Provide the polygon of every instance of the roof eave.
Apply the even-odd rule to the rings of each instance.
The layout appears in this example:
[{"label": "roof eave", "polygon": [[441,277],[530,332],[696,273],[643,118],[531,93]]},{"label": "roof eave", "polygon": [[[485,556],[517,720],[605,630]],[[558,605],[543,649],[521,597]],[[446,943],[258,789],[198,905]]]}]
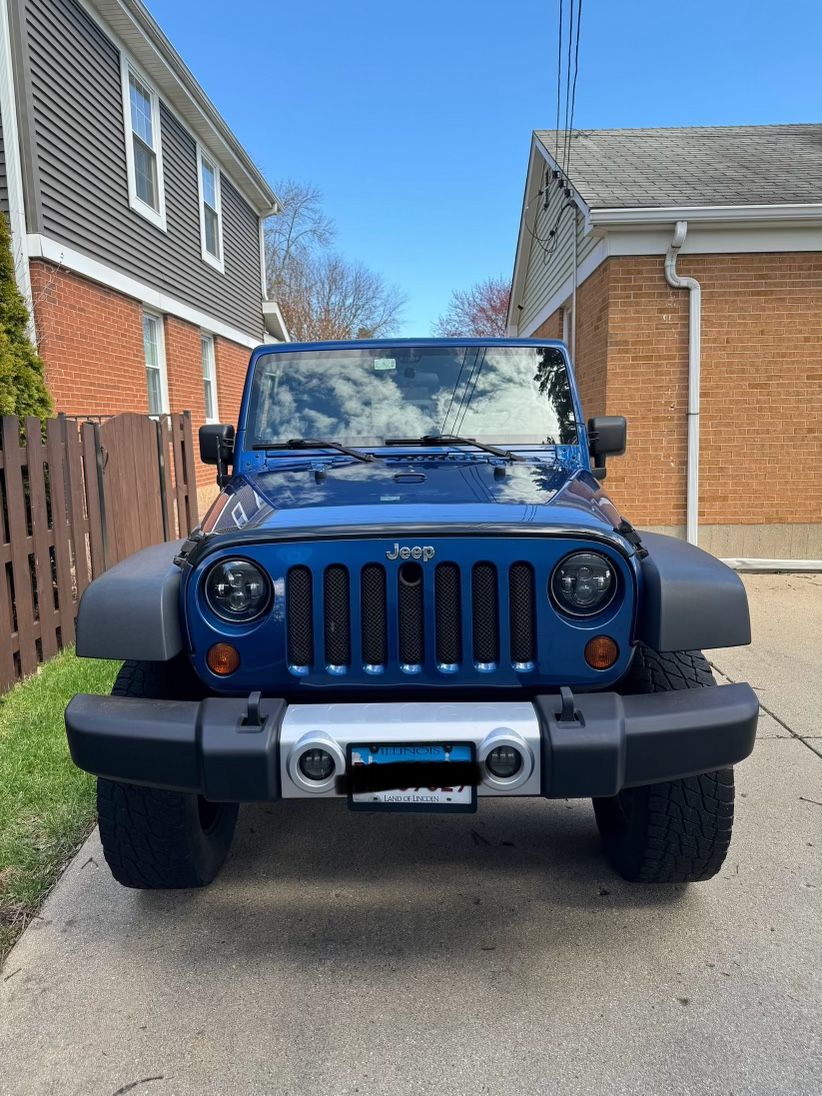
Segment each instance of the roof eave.
[{"label": "roof eave", "polygon": [[589,213],[589,221],[592,228],[614,228],[636,226],[663,226],[679,220],[685,220],[690,223],[716,227],[732,225],[742,227],[747,225],[763,227],[774,224],[818,224],[822,219],[822,203],[780,203],[782,204],[689,206],[647,207],[591,207]]},{"label": "roof eave", "polygon": [[279,212],[278,199],[262,174],[141,0],[82,0],[109,27],[135,61],[157,85],[162,96],[219,159],[231,178],[261,218]]}]

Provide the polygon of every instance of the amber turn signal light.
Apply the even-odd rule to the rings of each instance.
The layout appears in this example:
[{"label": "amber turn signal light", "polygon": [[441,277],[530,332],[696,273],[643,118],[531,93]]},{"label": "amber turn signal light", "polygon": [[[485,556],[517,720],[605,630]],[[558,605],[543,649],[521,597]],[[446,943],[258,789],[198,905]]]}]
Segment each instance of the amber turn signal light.
[{"label": "amber turn signal light", "polygon": [[210,648],[207,654],[206,661],[210,670],[217,675],[224,676],[231,674],[239,667],[240,661],[239,652],[231,644],[220,642]]},{"label": "amber turn signal light", "polygon": [[617,643],[610,637],[603,635],[598,635],[589,640],[585,647],[584,653],[587,663],[596,670],[605,670],[613,666],[619,656],[619,649]]}]

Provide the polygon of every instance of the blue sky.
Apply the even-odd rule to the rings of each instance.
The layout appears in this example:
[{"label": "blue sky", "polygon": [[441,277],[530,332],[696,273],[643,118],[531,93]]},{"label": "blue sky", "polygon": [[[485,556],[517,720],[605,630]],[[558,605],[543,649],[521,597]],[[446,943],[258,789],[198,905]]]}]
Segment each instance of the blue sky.
[{"label": "blue sky", "polygon": [[[147,0],[154,15],[269,180],[290,176],[318,184],[339,230],[338,249],[379,271],[408,295],[403,335],[427,335],[453,289],[511,271],[531,129],[552,127],[555,119],[557,0],[443,0],[268,3],[263,0]],[[822,4],[815,0],[776,4],[747,0],[690,0],[684,5],[652,0],[584,0],[575,125],[579,128],[701,124],[757,124],[822,120]]]}]

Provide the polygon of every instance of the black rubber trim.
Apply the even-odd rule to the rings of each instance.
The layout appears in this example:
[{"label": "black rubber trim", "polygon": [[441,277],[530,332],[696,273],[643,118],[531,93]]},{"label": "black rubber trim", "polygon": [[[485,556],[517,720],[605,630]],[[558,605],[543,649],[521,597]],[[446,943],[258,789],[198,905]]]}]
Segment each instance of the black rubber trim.
[{"label": "black rubber trim", "polygon": [[742,683],[711,688],[626,696],[611,692],[574,695],[575,719],[560,720],[560,697],[540,695],[534,701],[546,747],[542,792],[549,798],[615,796],[622,788],[676,780],[730,766],[749,756],[754,746],[759,707],[758,699],[749,685]]},{"label": "black rubber trim", "polygon": [[634,549],[618,533],[605,530],[600,531],[569,526],[520,524],[515,522],[485,523],[481,526],[456,522],[442,524],[416,523],[366,524],[347,526],[313,526],[283,530],[262,529],[253,527],[238,531],[209,533],[199,540],[186,558],[186,563],[193,568],[213,552],[248,544],[283,543],[314,541],[395,539],[399,533],[404,537],[419,535],[442,537],[488,538],[498,536],[514,536],[527,539],[562,538],[608,545],[618,551],[627,559],[635,557]]}]

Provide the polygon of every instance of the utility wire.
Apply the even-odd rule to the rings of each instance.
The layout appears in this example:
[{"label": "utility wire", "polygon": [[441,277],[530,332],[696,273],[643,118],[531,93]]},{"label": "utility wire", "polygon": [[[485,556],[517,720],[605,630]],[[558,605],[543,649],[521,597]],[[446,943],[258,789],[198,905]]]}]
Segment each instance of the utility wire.
[{"label": "utility wire", "polygon": [[570,120],[570,126],[568,138],[567,161],[565,169],[566,177],[570,172],[570,167],[572,147],[572,138],[574,123],[575,103],[577,82],[579,66],[580,30],[581,26],[582,4],[582,0],[578,0],[576,26],[576,34],[574,54],[574,71],[571,95]]},{"label": "utility wire", "polygon": [[562,160],[562,173],[566,175],[565,166],[567,154],[569,122],[572,56],[572,49],[574,33],[574,0],[569,0],[569,23],[567,57],[565,75],[564,127],[564,134]]},{"label": "utility wire", "polygon": [[558,9],[557,66],[556,111],[555,134],[555,159],[558,163],[559,157],[559,129],[561,105],[562,48],[563,24],[563,16],[564,0],[559,0]]}]

